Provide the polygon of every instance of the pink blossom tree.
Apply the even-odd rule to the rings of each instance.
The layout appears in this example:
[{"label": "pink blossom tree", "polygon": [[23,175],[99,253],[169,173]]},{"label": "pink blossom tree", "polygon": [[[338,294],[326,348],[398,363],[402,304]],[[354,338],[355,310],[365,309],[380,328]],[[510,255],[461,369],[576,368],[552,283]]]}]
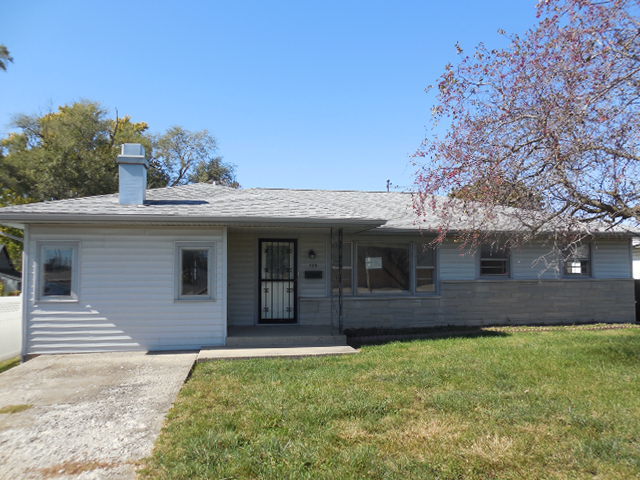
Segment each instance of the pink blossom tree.
[{"label": "pink blossom tree", "polygon": [[523,35],[507,35],[508,48],[492,50],[481,44],[468,56],[458,44],[459,61],[447,65],[437,84],[436,102],[432,112],[433,128],[416,155],[417,172],[415,206],[419,216],[437,215],[442,240],[462,211],[469,218],[469,228],[463,234],[467,241],[481,239],[486,226],[495,223],[497,212],[505,213],[504,205],[517,206],[507,210],[521,239],[553,232],[581,232],[581,236],[591,234],[595,224],[637,226],[640,219],[640,0],[546,0],[539,3],[537,9],[538,24]]}]

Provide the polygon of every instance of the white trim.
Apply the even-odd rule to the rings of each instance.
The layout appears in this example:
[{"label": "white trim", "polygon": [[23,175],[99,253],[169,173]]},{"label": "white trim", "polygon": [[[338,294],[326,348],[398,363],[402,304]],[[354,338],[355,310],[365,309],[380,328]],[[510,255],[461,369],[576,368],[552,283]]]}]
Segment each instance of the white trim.
[{"label": "white trim", "polygon": [[[568,273],[566,270],[566,265],[569,260],[569,257],[565,258],[564,249],[561,249],[560,271],[560,275],[562,279],[577,279],[594,278],[593,246],[593,242],[589,241],[588,242],[580,243],[578,247],[585,245],[588,247],[588,255],[586,258],[588,262],[588,273],[584,274],[583,273],[577,274]],[[585,257],[574,257],[577,259],[583,258]]]},{"label": "white trim", "polygon": [[226,345],[228,332],[228,258],[228,228],[224,226],[222,234],[221,257],[222,257],[221,276],[220,274],[221,284],[222,314],[224,322],[224,345]]},{"label": "white trim", "polygon": [[[174,300],[177,302],[210,302],[216,300],[215,289],[217,285],[215,281],[215,274],[217,263],[215,257],[215,242],[183,241],[177,241],[175,244],[174,256],[175,254],[174,287]],[[207,289],[208,295],[181,295],[182,250],[207,250]]]},{"label": "white trim", "polygon": [[[508,280],[512,279],[512,257],[513,253],[512,248],[504,246],[507,250],[507,257],[495,257],[497,258],[482,257],[482,246],[488,243],[481,243],[477,249],[475,256],[476,256],[477,274],[476,279],[479,280],[485,279],[498,280]],[[492,274],[482,273],[482,261],[485,260],[492,261],[490,260],[506,261],[506,273],[502,274]]]},{"label": "white trim", "polygon": [[22,288],[21,292],[22,300],[22,343],[21,352],[22,360],[25,361],[28,351],[28,332],[29,310],[29,300],[31,292],[31,256],[32,252],[30,250],[31,245],[30,240],[30,232],[29,225],[24,225],[23,242],[22,271]]},{"label": "white trim", "polygon": [[[35,274],[36,283],[35,287],[34,296],[37,302],[42,303],[78,303],[80,295],[80,278],[79,280],[80,270],[79,266],[80,260],[80,242],[72,240],[43,240],[36,243],[37,256]],[[70,295],[44,295],[42,291],[44,284],[43,250],[48,247],[64,247],[71,248],[72,252],[71,279],[71,288]]]}]

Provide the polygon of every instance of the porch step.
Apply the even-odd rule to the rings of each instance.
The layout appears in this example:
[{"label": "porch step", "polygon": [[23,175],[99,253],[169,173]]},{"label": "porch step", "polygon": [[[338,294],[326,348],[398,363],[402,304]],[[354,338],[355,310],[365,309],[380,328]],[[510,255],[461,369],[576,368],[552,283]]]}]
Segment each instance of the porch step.
[{"label": "porch step", "polygon": [[359,351],[349,346],[316,346],[312,347],[289,347],[267,348],[225,348],[225,347],[206,349],[202,349],[199,353],[196,361],[200,362],[229,359],[265,358],[281,357],[298,358],[317,356],[324,356],[345,355],[358,353]]},{"label": "porch step", "polygon": [[258,326],[254,327],[229,327],[226,348],[266,348],[289,347],[301,347],[346,346],[346,336],[332,334],[331,329],[322,327],[288,326]]}]

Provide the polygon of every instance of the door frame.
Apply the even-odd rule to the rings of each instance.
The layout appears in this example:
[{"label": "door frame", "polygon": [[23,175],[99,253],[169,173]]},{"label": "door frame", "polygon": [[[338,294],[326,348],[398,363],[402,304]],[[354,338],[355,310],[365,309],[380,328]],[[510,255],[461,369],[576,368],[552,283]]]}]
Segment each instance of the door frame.
[{"label": "door frame", "polygon": [[[298,324],[298,246],[297,239],[293,238],[266,238],[260,237],[258,240],[258,257],[257,280],[257,316],[256,323],[259,325],[287,325]],[[289,319],[270,319],[262,320],[262,258],[263,254],[262,249],[262,245],[266,242],[288,242],[293,244],[293,318]]]}]

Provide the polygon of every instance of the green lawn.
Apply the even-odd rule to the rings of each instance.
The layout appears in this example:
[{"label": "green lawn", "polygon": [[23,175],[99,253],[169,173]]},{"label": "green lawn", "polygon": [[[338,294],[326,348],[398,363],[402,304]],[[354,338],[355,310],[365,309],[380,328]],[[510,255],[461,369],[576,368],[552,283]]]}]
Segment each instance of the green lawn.
[{"label": "green lawn", "polygon": [[361,354],[341,357],[225,361],[199,364],[179,396],[154,451],[141,474],[144,479],[364,479],[569,479],[586,478],[613,479],[640,478],[640,329],[593,331],[559,329],[529,333],[493,332],[491,336],[426,340],[363,348]]}]

